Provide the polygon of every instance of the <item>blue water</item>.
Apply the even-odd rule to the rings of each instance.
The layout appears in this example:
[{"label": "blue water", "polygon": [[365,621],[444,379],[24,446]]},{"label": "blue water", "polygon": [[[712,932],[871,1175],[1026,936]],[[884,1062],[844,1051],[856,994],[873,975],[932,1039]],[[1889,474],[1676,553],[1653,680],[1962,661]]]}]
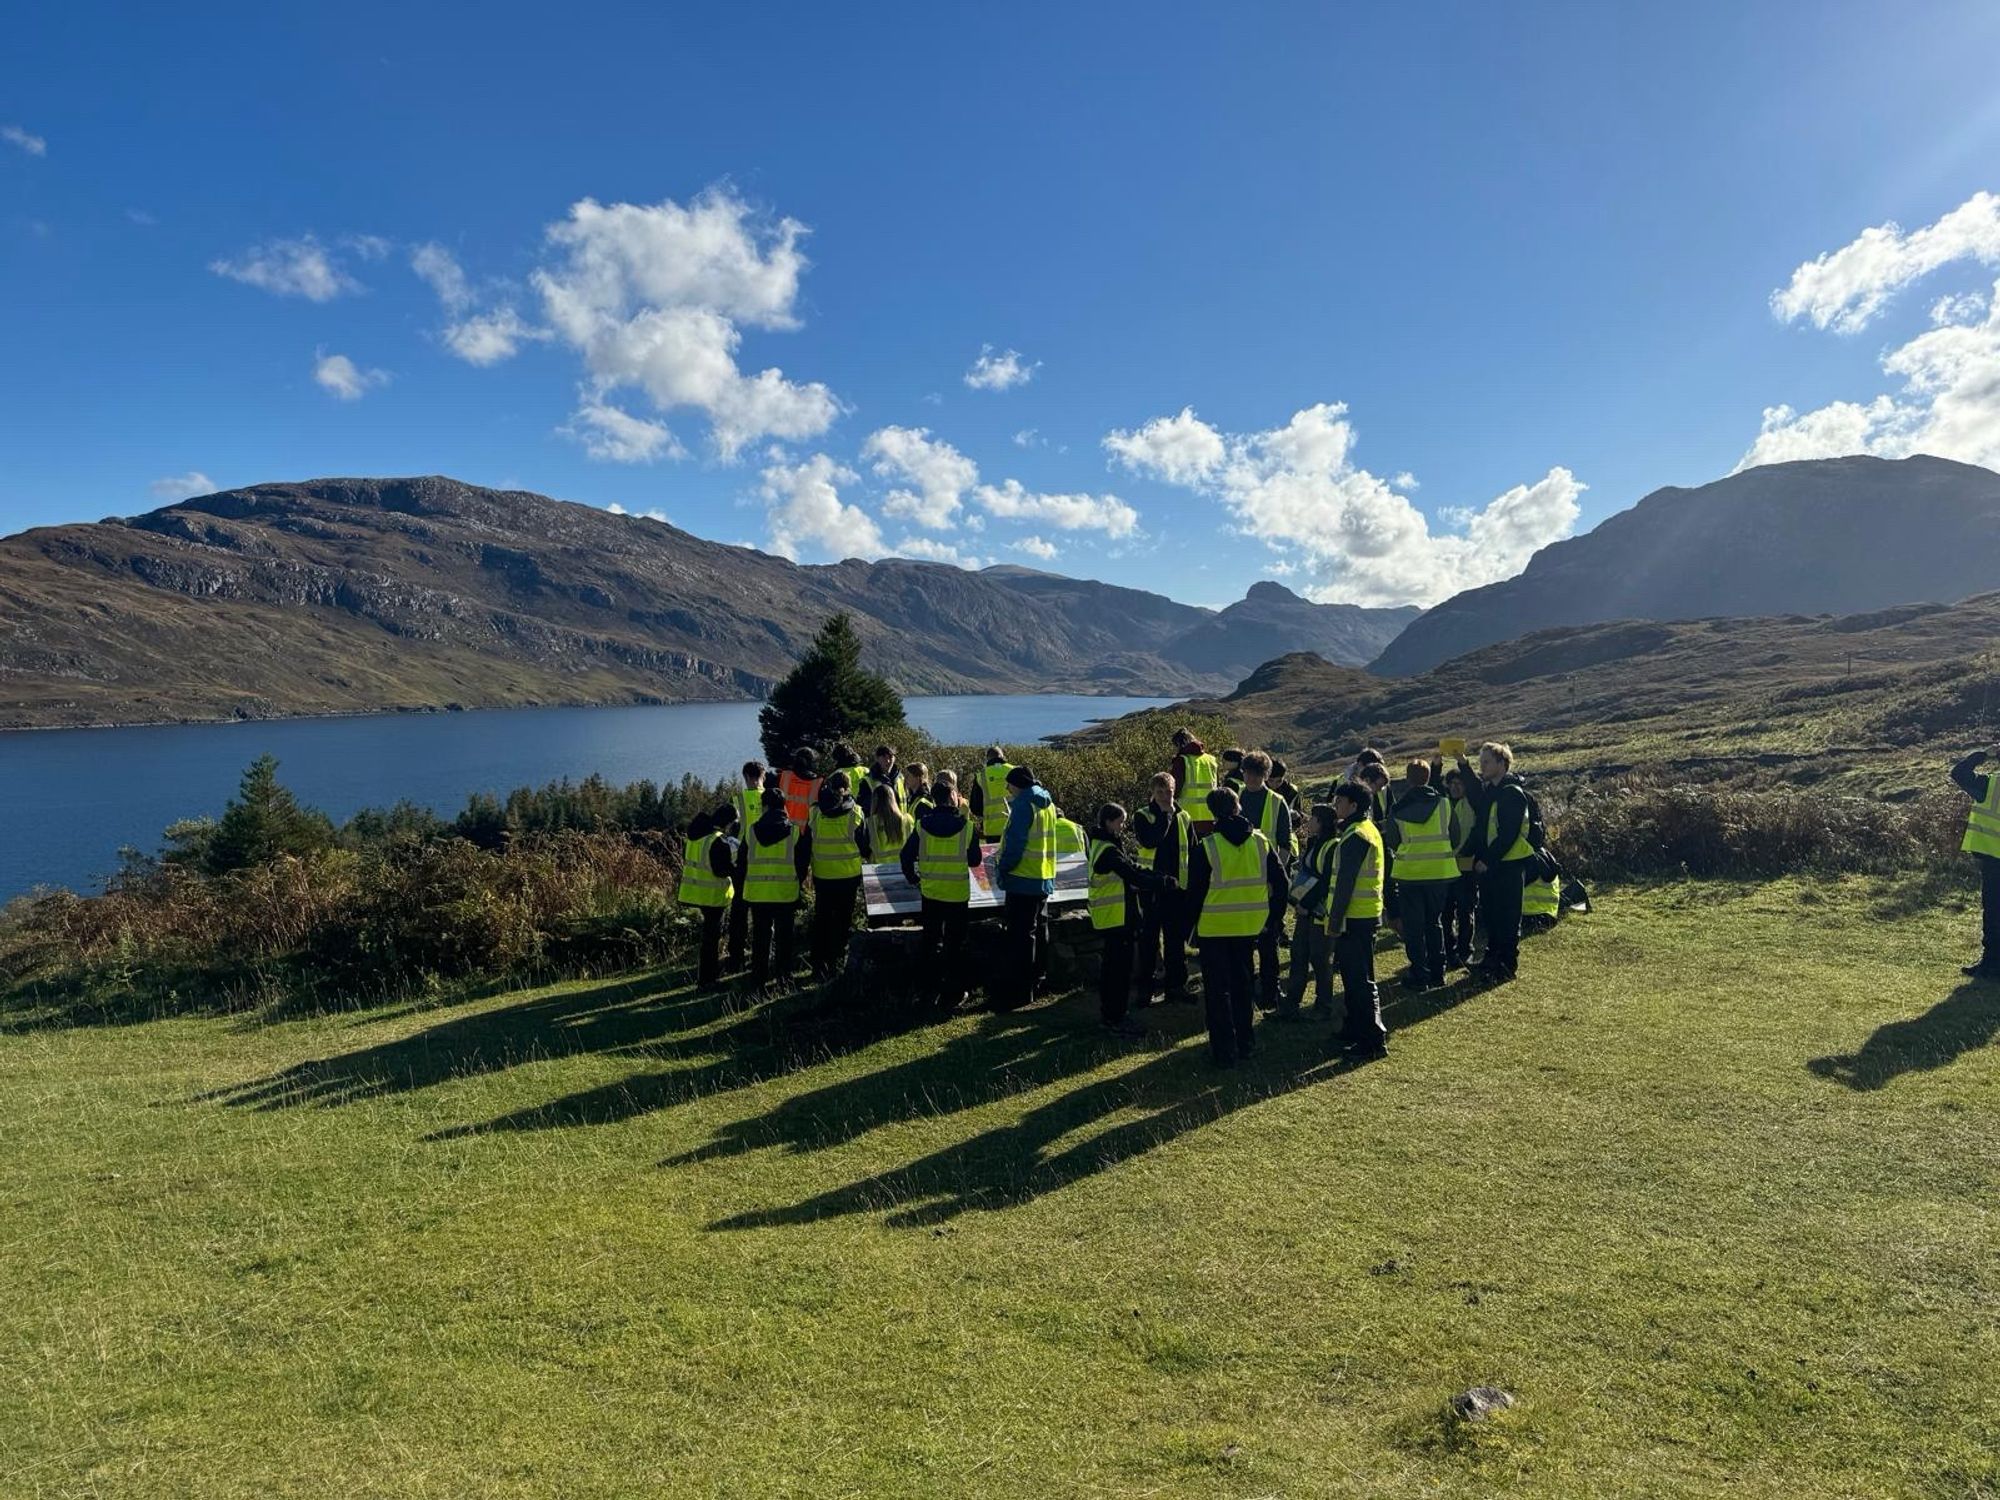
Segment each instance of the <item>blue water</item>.
[{"label": "blue water", "polygon": [[[280,779],[307,803],[341,820],[358,810],[406,799],[451,815],[476,791],[495,792],[598,773],[618,785],[643,778],[675,782],[687,771],[710,780],[733,776],[745,759],[759,754],[756,702],[610,708],[551,708],[0,734],[0,901],[40,884],[92,888],[114,868],[120,846],[156,849],[162,829],[178,819],[219,813],[250,761],[267,752],[280,759]],[[910,721],[946,743],[1029,742],[1170,701],[1067,695],[913,697],[904,704]]]}]

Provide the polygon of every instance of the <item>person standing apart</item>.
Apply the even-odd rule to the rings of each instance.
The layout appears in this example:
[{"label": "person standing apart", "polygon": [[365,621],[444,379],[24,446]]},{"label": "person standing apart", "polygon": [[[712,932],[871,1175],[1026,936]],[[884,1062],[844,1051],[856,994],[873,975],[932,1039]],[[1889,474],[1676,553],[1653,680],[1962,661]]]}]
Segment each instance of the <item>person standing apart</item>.
[{"label": "person standing apart", "polygon": [[958,797],[955,773],[941,770],[931,787],[923,815],[902,848],[900,859],[904,878],[920,889],[923,965],[931,993],[938,1005],[952,1010],[964,1001],[967,989],[966,956],[972,871],[983,861],[980,839],[969,813]]},{"label": "person standing apart", "polygon": [[2000,769],[1983,774],[1976,768],[1989,760],[2000,761],[2000,751],[1971,753],[1951,769],[1952,780],[1973,800],[1961,849],[1973,856],[1980,873],[1982,896],[1982,958],[1962,971],[1969,977],[2000,981]]},{"label": "person standing apart", "polygon": [[1045,963],[1043,916],[1049,896],[1055,891],[1057,816],[1050,793],[1036,782],[1032,769],[1016,764],[1007,773],[1008,812],[995,869],[1004,899],[1004,928],[993,1009],[1013,1010],[1031,1003]]},{"label": "person standing apart", "polygon": [[1315,985],[1315,1007],[1321,1016],[1330,1017],[1334,1013],[1333,934],[1328,930],[1327,911],[1334,883],[1334,863],[1339,840],[1338,818],[1332,804],[1317,804],[1308,816],[1308,839],[1292,871],[1289,894],[1298,909],[1288,980],[1277,1017],[1280,1021],[1295,1022],[1303,1018],[1302,1002],[1308,982]]},{"label": "person standing apart", "polygon": [[1335,789],[1333,805],[1340,832],[1334,863],[1334,884],[1328,900],[1327,930],[1333,941],[1333,960],[1341,978],[1343,1015],[1339,1046],[1353,1059],[1364,1062],[1385,1055],[1387,1033],[1382,1023],[1374,967],[1375,940],[1383,905],[1385,854],[1382,839],[1370,816],[1374,796],[1364,784],[1348,782]]},{"label": "person standing apart", "polygon": [[1413,991],[1436,988],[1444,985],[1447,959],[1443,923],[1444,909],[1459,872],[1451,840],[1449,799],[1431,784],[1432,767],[1423,760],[1412,760],[1407,764],[1404,788],[1393,809],[1390,824],[1382,832],[1396,869],[1396,887],[1408,966],[1404,984]]},{"label": "person standing apart", "polygon": [[1197,912],[1196,933],[1200,950],[1211,1055],[1216,1065],[1229,1068],[1250,1055],[1254,1047],[1253,961],[1258,939],[1267,923],[1273,891],[1282,896],[1285,886],[1284,874],[1263,836],[1242,814],[1236,792],[1221,787],[1210,794],[1208,805],[1215,831],[1193,847],[1188,895],[1190,908]]},{"label": "person standing apart", "polygon": [[733,836],[738,821],[735,805],[727,804],[711,813],[699,814],[689,825],[684,838],[681,870],[677,896],[680,903],[698,910],[701,925],[696,987],[698,992],[708,992],[720,987],[722,934],[732,906],[732,883],[739,841]]},{"label": "person standing apart", "polygon": [[1100,979],[1100,1011],[1103,1027],[1118,1038],[1137,1039],[1145,1030],[1130,1020],[1128,1013],[1132,989],[1134,914],[1132,895],[1134,887],[1158,891],[1164,882],[1126,857],[1122,842],[1128,815],[1122,804],[1108,803],[1100,807],[1095,828],[1087,841],[1089,918],[1103,945]]},{"label": "person standing apart", "polygon": [[811,871],[815,895],[810,954],[813,973],[824,984],[844,969],[857,898],[862,884],[862,867],[872,851],[865,819],[850,793],[851,779],[836,775],[824,779],[808,825],[811,838]]},{"label": "person standing apart", "polygon": [[1483,823],[1479,829],[1474,868],[1480,878],[1480,899],[1487,954],[1480,976],[1493,982],[1505,982],[1517,977],[1525,871],[1535,851],[1529,839],[1530,808],[1524,781],[1514,773],[1512,749],[1504,743],[1490,742],[1480,747],[1479,775],[1485,789]]},{"label": "person standing apart", "polygon": [[789,979],[796,964],[796,911],[802,896],[802,884],[810,869],[811,837],[809,829],[789,820],[785,797],[767,797],[757,824],[742,838],[735,877],[751,914],[750,982],[757,987]]},{"label": "person standing apart", "polygon": [[1189,878],[1192,820],[1175,799],[1175,780],[1169,772],[1159,772],[1152,777],[1149,802],[1132,819],[1143,864],[1164,883],[1156,890],[1139,891],[1141,917],[1135,1000],[1142,1007],[1151,1003],[1155,976],[1163,970],[1165,996],[1170,1002],[1185,1003],[1191,999],[1187,991],[1187,944],[1189,917],[1183,886]]}]

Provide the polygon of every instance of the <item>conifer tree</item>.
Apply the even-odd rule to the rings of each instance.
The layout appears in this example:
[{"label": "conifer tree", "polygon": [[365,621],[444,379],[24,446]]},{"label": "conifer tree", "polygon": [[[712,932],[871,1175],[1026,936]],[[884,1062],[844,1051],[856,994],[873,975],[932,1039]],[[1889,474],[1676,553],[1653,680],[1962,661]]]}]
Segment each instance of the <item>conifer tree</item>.
[{"label": "conifer tree", "polygon": [[808,746],[822,757],[837,740],[853,740],[906,727],[901,698],[886,680],[860,666],[861,641],[848,614],[842,612],[829,618],[795,668],[775,686],[758,720],[766,759],[774,766],[787,766],[795,749]]}]

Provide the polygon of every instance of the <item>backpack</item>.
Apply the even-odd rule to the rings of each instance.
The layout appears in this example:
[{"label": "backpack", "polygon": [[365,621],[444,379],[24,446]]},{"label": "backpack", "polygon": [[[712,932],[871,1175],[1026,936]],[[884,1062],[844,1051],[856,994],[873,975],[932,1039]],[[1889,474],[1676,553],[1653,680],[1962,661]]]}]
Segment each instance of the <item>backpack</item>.
[{"label": "backpack", "polygon": [[1525,836],[1530,847],[1537,851],[1545,851],[1547,843],[1547,830],[1543,812],[1538,800],[1532,792],[1523,785],[1522,789],[1526,804],[1526,817]]}]

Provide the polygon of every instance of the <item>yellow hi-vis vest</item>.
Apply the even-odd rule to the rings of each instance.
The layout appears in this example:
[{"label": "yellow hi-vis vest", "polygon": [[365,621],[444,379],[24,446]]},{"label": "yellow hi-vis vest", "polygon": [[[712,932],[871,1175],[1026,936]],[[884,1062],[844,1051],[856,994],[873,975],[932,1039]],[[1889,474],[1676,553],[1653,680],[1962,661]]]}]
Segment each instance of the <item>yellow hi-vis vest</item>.
[{"label": "yellow hi-vis vest", "polygon": [[920,890],[924,899],[959,904],[970,902],[971,876],[968,860],[972,834],[971,824],[968,818],[954,835],[941,836],[920,830],[917,866]]},{"label": "yellow hi-vis vest", "polygon": [[982,772],[983,803],[982,808],[982,835],[989,839],[997,838],[1004,834],[1009,813],[1006,780],[1013,769],[1012,765],[1003,761],[985,767]]},{"label": "yellow hi-vis vest", "polygon": [[999,873],[1023,879],[1053,881],[1056,873],[1057,825],[1060,820],[1052,804],[1035,808],[1028,826],[1023,851],[1017,863],[1012,867]]},{"label": "yellow hi-vis vest", "polygon": [[1987,794],[1983,801],[1974,803],[1968,814],[1968,826],[1962,844],[1963,851],[2000,859],[2000,767],[1987,776]]},{"label": "yellow hi-vis vest", "polygon": [[1491,852],[1493,842],[1498,838],[1497,787],[1494,803],[1489,807],[1486,832],[1487,856],[1490,862],[1511,862],[1526,859],[1534,852],[1527,838],[1528,817],[1524,809],[1520,832],[1509,850],[1495,858]]},{"label": "yellow hi-vis vest", "polygon": [[750,904],[795,904],[800,900],[801,889],[796,870],[796,854],[800,832],[798,825],[788,823],[785,837],[777,843],[765,845],[752,836],[745,841],[748,853],[743,898]]},{"label": "yellow hi-vis vest", "polygon": [[761,816],[764,795],[761,788],[742,787],[735,792],[735,800],[740,820],[739,831],[745,833]]},{"label": "yellow hi-vis vest", "polygon": [[857,878],[862,874],[862,862],[857,837],[862,820],[858,809],[850,806],[844,813],[829,815],[816,806],[808,817],[812,840],[810,867],[815,880]]},{"label": "yellow hi-vis vest", "polygon": [[718,835],[709,834],[685,843],[677,898],[681,904],[699,908],[726,908],[731,902],[732,886],[728,877],[716,875],[710,867],[711,851]]},{"label": "yellow hi-vis vest", "polygon": [[1278,842],[1276,833],[1277,809],[1282,798],[1266,784],[1262,789],[1265,795],[1259,818],[1259,829],[1275,849],[1287,860],[1296,855],[1297,819],[1288,821],[1287,839],[1281,846]]},{"label": "yellow hi-vis vest", "polygon": [[1150,849],[1141,849],[1148,871],[1158,872],[1160,854],[1167,845],[1169,838],[1173,840],[1177,849],[1176,878],[1184,883],[1188,878],[1191,826],[1191,819],[1185,811],[1177,806],[1173,810],[1171,831],[1162,835],[1161,842]]},{"label": "yellow hi-vis vest", "polygon": [[1267,871],[1271,848],[1261,831],[1254,830],[1240,846],[1215,833],[1201,841],[1209,869],[1209,883],[1197,924],[1198,937],[1255,937],[1262,932],[1269,918],[1270,898]]},{"label": "yellow hi-vis vest", "polygon": [[1397,819],[1400,843],[1395,851],[1395,876],[1398,881],[1419,882],[1453,880],[1458,872],[1449,829],[1450,811],[1447,799],[1440,802],[1430,819],[1420,823]]},{"label": "yellow hi-vis vest", "polygon": [[1124,879],[1118,873],[1099,873],[1098,864],[1101,855],[1118,846],[1108,840],[1092,839],[1088,841],[1089,872],[1088,907],[1093,929],[1119,929],[1126,925],[1126,888]]},{"label": "yellow hi-vis vest", "polygon": [[1476,819],[1474,808],[1469,797],[1461,797],[1450,802],[1450,830],[1453,850],[1456,854],[1455,865],[1460,872],[1470,872],[1474,862],[1473,856],[1464,852],[1473,831]]},{"label": "yellow hi-vis vest", "polygon": [[1055,850],[1058,855],[1070,853],[1083,853],[1087,851],[1089,839],[1082,826],[1058,814],[1055,839]]},{"label": "yellow hi-vis vest", "polygon": [[[1385,848],[1379,831],[1367,817],[1361,817],[1349,826],[1335,843],[1339,845],[1353,838],[1360,838],[1368,847],[1362,868],[1351,890],[1345,910],[1334,912],[1330,899],[1326,930],[1337,935],[1348,918],[1380,918],[1383,911],[1383,876]],[[1337,880],[1338,856],[1329,865],[1329,881]]]},{"label": "yellow hi-vis vest", "polygon": [[1524,917],[1555,917],[1559,915],[1559,897],[1557,885],[1553,878],[1527,881],[1524,886],[1522,911]]},{"label": "yellow hi-vis vest", "polygon": [[1188,785],[1178,790],[1177,799],[1183,807],[1192,807],[1198,811],[1190,816],[1208,817],[1207,798],[1217,785],[1218,762],[1214,754],[1182,755]]}]

